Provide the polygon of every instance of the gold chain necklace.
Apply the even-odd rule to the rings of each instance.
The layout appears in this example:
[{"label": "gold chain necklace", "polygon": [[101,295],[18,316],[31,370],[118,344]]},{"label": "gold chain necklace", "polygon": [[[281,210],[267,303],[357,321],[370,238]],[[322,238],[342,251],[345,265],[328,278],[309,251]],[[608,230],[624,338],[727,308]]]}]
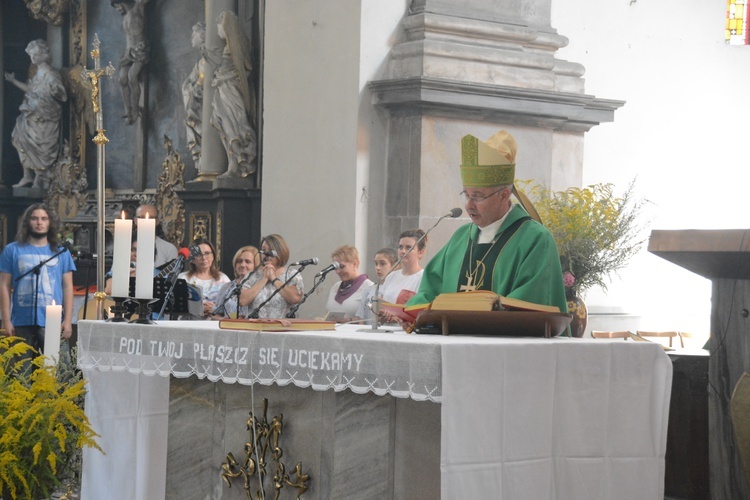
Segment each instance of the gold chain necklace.
[{"label": "gold chain necklace", "polygon": [[[480,260],[478,260],[473,272],[472,269],[472,264],[474,260],[473,255],[473,245],[470,234],[469,232],[470,258],[468,265],[468,269],[466,274],[467,284],[460,287],[460,291],[473,291],[483,286],[486,272],[486,267],[483,262],[499,239],[500,235],[496,235],[491,245]],[[481,275],[478,274],[481,268]]]}]

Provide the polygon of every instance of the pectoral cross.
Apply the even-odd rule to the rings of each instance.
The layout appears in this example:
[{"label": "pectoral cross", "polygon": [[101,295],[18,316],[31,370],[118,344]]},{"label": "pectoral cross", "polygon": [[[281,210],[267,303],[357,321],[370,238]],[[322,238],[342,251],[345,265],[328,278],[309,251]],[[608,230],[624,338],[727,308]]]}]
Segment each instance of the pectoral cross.
[{"label": "pectoral cross", "polygon": [[459,290],[463,292],[470,291],[474,291],[476,290],[476,286],[472,285],[473,277],[474,276],[470,275],[467,271],[467,284],[465,285],[460,286]]},{"label": "pectoral cross", "polygon": [[93,140],[97,147],[97,172],[98,176],[97,197],[98,230],[97,247],[97,298],[98,302],[97,313],[97,319],[103,319],[102,305],[104,297],[105,248],[105,146],[108,140],[104,134],[99,81],[103,75],[110,77],[116,72],[111,63],[104,69],[100,69],[100,42],[96,33],[92,43],[93,49],[90,53],[95,65],[93,70],[81,69],[82,80],[91,82],[92,100],[93,109],[96,115],[96,124],[97,134]]}]

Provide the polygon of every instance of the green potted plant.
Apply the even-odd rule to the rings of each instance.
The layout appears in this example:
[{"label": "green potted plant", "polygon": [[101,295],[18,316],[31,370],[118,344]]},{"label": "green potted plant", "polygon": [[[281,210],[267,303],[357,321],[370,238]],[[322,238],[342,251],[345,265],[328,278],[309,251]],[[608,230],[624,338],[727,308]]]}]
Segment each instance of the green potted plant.
[{"label": "green potted plant", "polygon": [[531,197],[543,223],[554,236],[560,258],[569,311],[580,319],[584,319],[580,336],[585,328],[586,309],[581,296],[594,285],[607,289],[607,281],[610,276],[626,266],[629,261],[641,248],[645,240],[642,236],[643,227],[639,217],[646,201],[635,198],[633,182],[621,196],[616,195],[612,184],[606,183],[594,184],[581,188],[573,187],[560,191],[554,191],[530,181],[520,183],[527,194]]},{"label": "green potted plant", "polygon": [[0,344],[0,496],[6,500],[19,498],[30,499],[47,498],[66,481],[76,480],[79,472],[81,451],[83,447],[92,447],[101,450],[96,441],[97,434],[92,429],[83,409],[83,400],[85,393],[85,382],[63,358],[58,366],[45,366],[43,356],[35,358],[31,363],[34,368],[28,375],[24,371],[25,364],[18,358],[32,348],[15,337],[1,336]]}]

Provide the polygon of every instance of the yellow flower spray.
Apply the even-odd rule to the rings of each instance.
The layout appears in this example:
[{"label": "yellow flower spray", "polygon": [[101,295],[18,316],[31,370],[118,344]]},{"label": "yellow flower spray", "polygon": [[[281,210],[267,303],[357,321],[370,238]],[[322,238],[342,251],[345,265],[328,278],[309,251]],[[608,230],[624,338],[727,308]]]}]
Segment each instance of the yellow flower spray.
[{"label": "yellow flower spray", "polygon": [[85,382],[79,374],[67,373],[55,367],[45,367],[42,355],[30,362],[34,368],[29,375],[24,373],[24,362],[18,358],[32,348],[15,337],[0,337],[0,492],[12,498],[48,498],[60,484],[60,477],[67,477],[75,473],[76,456],[84,446],[101,450],[96,441],[97,434],[91,428],[83,409],[83,398],[85,394]]}]

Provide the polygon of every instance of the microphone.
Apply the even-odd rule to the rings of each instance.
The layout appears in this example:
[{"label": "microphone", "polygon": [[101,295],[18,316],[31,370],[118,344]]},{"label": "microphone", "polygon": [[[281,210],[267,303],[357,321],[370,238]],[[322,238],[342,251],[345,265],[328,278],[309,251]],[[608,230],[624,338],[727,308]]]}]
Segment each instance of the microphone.
[{"label": "microphone", "polygon": [[316,257],[312,257],[314,258],[298,261],[291,264],[289,265],[294,266],[298,266],[317,265],[319,261],[320,260]]},{"label": "microphone", "polygon": [[325,275],[331,271],[340,269],[341,265],[339,262],[334,261],[328,266],[316,274],[315,277],[325,276]]},{"label": "microphone", "polygon": [[456,208],[451,209],[449,213],[442,217],[443,218],[458,218],[463,212],[464,211],[460,208],[456,207]]},{"label": "microphone", "polygon": [[67,240],[63,240],[60,245],[64,248],[70,253],[73,258],[80,258],[84,256],[83,252],[76,250],[73,246],[72,242],[71,242]]},{"label": "microphone", "polygon": [[264,259],[262,260],[265,260],[276,257],[278,256],[276,251],[274,250],[269,250],[267,251],[263,250],[259,250],[258,254],[264,255]]},{"label": "microphone", "polygon": [[[176,279],[176,277],[183,269],[185,262],[193,260],[196,256],[196,249],[199,256],[200,254],[200,247],[196,245],[189,248],[183,247],[179,249],[177,259],[176,259],[166,266],[162,273],[166,273],[165,276],[170,276]],[[159,276],[162,276],[161,272]]]}]

